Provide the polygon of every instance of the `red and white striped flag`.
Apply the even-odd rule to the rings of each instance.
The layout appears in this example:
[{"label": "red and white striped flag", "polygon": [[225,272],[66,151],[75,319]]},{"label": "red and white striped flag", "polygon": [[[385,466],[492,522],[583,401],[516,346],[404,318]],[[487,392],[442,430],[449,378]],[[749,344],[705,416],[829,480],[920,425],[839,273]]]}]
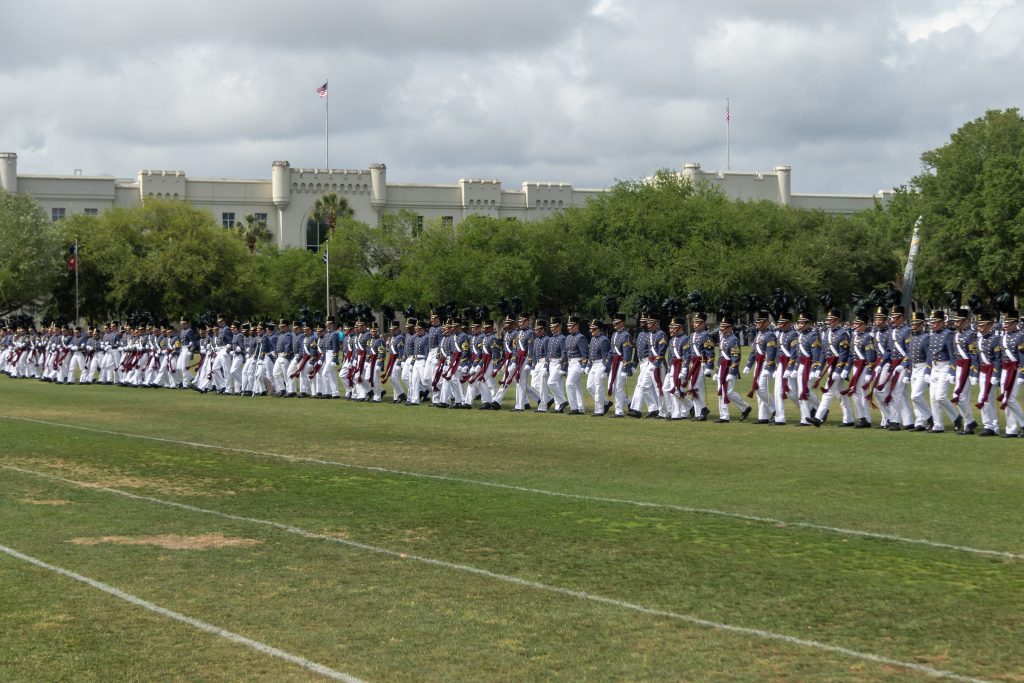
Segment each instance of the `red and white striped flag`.
[{"label": "red and white striped flag", "polygon": [[326,80],[323,85],[315,89],[320,98],[323,99],[327,97],[328,91],[328,84]]}]

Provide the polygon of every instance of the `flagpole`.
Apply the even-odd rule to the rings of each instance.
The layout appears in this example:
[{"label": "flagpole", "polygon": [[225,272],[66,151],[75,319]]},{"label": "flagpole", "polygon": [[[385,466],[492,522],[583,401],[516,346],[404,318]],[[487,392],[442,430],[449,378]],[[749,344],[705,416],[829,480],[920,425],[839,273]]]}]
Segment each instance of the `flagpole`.
[{"label": "flagpole", "polygon": [[330,299],[329,276],[329,238],[326,243],[325,256],[326,282],[326,316],[330,316]]},{"label": "flagpole", "polygon": [[76,326],[80,326],[79,305],[79,258],[80,260],[78,238],[76,234],[75,239],[75,304],[76,314],[75,318],[76,322]]},{"label": "flagpole", "polygon": [[325,78],[324,88],[325,86],[325,95],[324,99],[325,103],[325,168],[330,170],[329,157],[329,93],[326,89],[328,82]]},{"label": "flagpole", "polygon": [[731,169],[731,158],[730,135],[731,120],[730,105],[730,101],[727,97],[726,121],[727,125],[727,133],[726,137],[727,145],[727,170]]}]

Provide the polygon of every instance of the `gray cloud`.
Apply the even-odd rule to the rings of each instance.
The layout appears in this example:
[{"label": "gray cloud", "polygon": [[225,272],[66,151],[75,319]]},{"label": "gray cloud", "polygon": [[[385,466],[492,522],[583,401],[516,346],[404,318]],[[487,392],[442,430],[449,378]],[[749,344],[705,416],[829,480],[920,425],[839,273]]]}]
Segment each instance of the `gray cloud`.
[{"label": "gray cloud", "polygon": [[525,180],[561,180],[592,187],[697,160],[710,170],[725,166],[725,98],[731,98],[731,164],[733,169],[766,170],[777,164],[793,165],[793,191],[867,193],[904,183],[920,169],[919,154],[944,143],[958,126],[992,108],[1018,106],[1017,72],[1024,56],[1024,6],[1011,0],[846,3],[737,1],[725,8],[667,0],[636,3],[617,0],[500,3],[394,1],[370,4],[296,2],[182,2],[169,6],[48,0],[6,8],[9,30],[0,46],[0,151],[18,151],[22,173],[61,173],[76,168],[131,177],[140,167],[182,169],[194,176],[266,177],[273,159],[287,159],[297,166],[323,165],[324,108],[312,89],[330,78],[331,165],[352,168],[383,160],[395,181],[452,183],[460,177],[499,177],[510,188]]}]

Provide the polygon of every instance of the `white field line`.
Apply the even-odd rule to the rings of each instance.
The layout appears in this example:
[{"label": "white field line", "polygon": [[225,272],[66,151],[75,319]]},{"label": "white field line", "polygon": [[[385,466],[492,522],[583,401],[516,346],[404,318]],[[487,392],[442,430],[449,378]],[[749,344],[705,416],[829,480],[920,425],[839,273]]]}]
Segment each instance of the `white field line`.
[{"label": "white field line", "polygon": [[978,555],[1015,560],[1024,560],[1024,553],[987,549],[885,533],[844,528],[808,522],[788,521],[770,517],[666,503],[578,494],[443,475],[406,471],[374,466],[369,466],[233,447],[106,430],[90,427],[12,416],[0,416],[2,418],[116,436],[264,457],[392,475],[487,487],[545,496],[646,508],[667,510],[743,520],[778,526],[821,531],[841,535],[917,545]]},{"label": "white field line", "polygon": [[903,661],[876,654],[760,629],[733,625],[704,619],[689,615],[653,608],[592,593],[543,583],[458,563],[407,553],[314,532],[278,522],[236,515],[123,491],[7,465],[0,464],[0,468],[50,480],[196,513],[273,528],[308,539],[326,541],[400,560],[410,560],[443,569],[470,574],[518,586],[611,606],[646,615],[664,618],[729,633],[755,637],[896,667],[934,677],[969,683],[990,683],[984,680],[915,663]]},{"label": "white field line", "polygon": [[0,551],[10,556],[92,587],[125,601],[165,617],[188,625],[194,628],[245,646],[264,654],[279,658],[325,677],[350,683],[363,683],[362,680],[263,643],[208,623],[165,608],[109,585],[37,559],[0,544]]}]

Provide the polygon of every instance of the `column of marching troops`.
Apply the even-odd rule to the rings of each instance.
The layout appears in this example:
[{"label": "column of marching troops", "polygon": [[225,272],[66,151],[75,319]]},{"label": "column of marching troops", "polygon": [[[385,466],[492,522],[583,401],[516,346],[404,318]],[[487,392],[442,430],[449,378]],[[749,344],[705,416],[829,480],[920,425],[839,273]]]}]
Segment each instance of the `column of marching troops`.
[{"label": "column of marching troops", "polygon": [[[744,364],[732,317],[720,316],[717,333],[709,331],[705,312],[670,319],[666,333],[654,315],[641,314],[637,331],[628,329],[625,314],[616,313],[607,327],[602,320],[534,319],[522,314],[500,320],[427,319],[386,322],[387,332],[364,320],[345,321],[339,330],[333,317],[313,328],[305,322],[239,323],[220,318],[216,326],[166,325],[122,329],[115,320],[101,329],[0,329],[0,368],[8,376],[60,383],[176,388],[230,395],[323,398],[383,402],[390,384],[392,403],[466,409],[500,410],[507,395],[513,396],[514,411],[563,413],[596,416],[708,420],[708,390],[717,404],[717,423],[729,423],[734,409],[744,421],[756,407],[756,424],[785,425],[787,403],[793,403],[796,425],[820,427],[838,402],[841,427],[870,428],[877,410],[879,428],[941,433],[950,426],[961,434],[1018,436],[1024,419],[1018,400],[1024,344],[1017,311],[1005,311],[999,320],[990,312],[960,309],[948,317],[936,309],[927,316],[898,307],[857,314],[845,325],[841,311],[832,308],[818,324],[805,312],[795,316],[757,312],[752,344]],[[744,398],[735,388],[740,374],[752,375],[752,389]],[[627,378],[637,376],[631,397],[627,392]]]}]

